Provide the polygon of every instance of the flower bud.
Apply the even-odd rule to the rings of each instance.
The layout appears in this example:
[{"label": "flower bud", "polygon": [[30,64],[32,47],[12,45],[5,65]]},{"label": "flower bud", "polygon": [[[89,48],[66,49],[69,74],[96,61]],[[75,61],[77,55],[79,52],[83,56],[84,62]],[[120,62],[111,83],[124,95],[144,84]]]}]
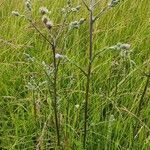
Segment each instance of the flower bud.
[{"label": "flower bud", "polygon": [[119,49],[123,49],[126,50],[130,49],[131,45],[126,43],[118,43],[117,46]]},{"label": "flower bud", "polygon": [[47,21],[46,23],[46,27],[50,30],[51,29],[53,25],[52,21]]},{"label": "flower bud", "polygon": [[47,8],[45,7],[40,7],[40,9],[39,9],[41,14],[44,15],[48,13],[49,12]]},{"label": "flower bud", "polygon": [[42,22],[45,24],[48,22],[49,18],[47,16],[43,16],[42,18]]},{"label": "flower bud", "polygon": [[58,54],[55,54],[55,58],[58,59],[65,57],[64,56],[60,54],[56,53]]},{"label": "flower bud", "polygon": [[72,13],[73,12],[77,12],[78,10],[75,8],[71,8]]},{"label": "flower bud", "polygon": [[75,8],[78,10],[80,10],[81,6],[79,5]]},{"label": "flower bud", "polygon": [[73,21],[75,22],[71,22],[69,25],[69,30],[76,29],[80,28],[79,27],[79,22],[77,21]]},{"label": "flower bud", "polygon": [[86,19],[85,18],[81,18],[79,21],[79,23],[80,25],[84,23]]},{"label": "flower bud", "polygon": [[12,15],[15,16],[20,16],[19,12],[17,11],[12,11]]},{"label": "flower bud", "polygon": [[68,0],[67,3],[70,8],[71,6],[71,0]]},{"label": "flower bud", "polygon": [[121,49],[125,49],[126,50],[130,49],[131,45],[129,44],[121,44],[120,47]]},{"label": "flower bud", "polygon": [[75,107],[77,109],[81,106],[78,104],[76,104]]},{"label": "flower bud", "polygon": [[26,8],[27,8],[30,12],[32,8],[31,5],[31,1],[29,0],[27,0],[25,3]]}]

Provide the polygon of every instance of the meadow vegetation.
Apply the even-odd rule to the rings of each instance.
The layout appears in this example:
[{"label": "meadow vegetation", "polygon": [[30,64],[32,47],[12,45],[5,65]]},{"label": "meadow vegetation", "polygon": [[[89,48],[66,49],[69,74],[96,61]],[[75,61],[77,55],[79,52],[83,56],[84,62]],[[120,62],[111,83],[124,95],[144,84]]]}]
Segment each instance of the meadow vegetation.
[{"label": "meadow vegetation", "polygon": [[[91,150],[150,150],[150,46],[150,0],[122,0],[114,7],[105,12],[94,22],[92,30],[92,38],[89,32],[90,23],[90,14],[82,0],[73,0],[69,4],[67,0],[57,0],[53,1],[43,0],[33,0],[31,6],[32,12],[28,11],[23,0],[0,0],[0,100],[0,150],[28,150],[32,149],[41,150],[59,149],[70,150],[80,150],[84,149]],[[94,16],[111,2],[107,0],[95,0],[96,5],[92,16]],[[42,7],[46,7],[49,11],[47,15],[51,20],[46,24],[43,23],[41,12],[38,10]],[[65,20],[63,14],[68,4],[71,9]],[[92,39],[92,58],[89,62],[90,36]],[[89,63],[91,61],[89,88],[87,86]],[[56,44],[52,39],[60,32]],[[89,6],[90,2],[85,0],[86,4]],[[26,20],[23,15],[27,16]],[[87,106],[85,101],[88,100]],[[19,12],[18,17],[16,12]],[[78,8],[76,10],[71,8]],[[85,138],[85,131],[87,132]]]}]

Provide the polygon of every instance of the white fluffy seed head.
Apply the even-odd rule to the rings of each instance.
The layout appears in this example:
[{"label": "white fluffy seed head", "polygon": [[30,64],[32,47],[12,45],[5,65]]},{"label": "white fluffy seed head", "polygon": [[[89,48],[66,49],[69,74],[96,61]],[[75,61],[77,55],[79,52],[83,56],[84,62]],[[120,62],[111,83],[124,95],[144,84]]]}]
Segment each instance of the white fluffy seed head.
[{"label": "white fluffy seed head", "polygon": [[60,54],[56,53],[58,54],[55,54],[55,58],[58,59],[65,57],[64,56]]}]

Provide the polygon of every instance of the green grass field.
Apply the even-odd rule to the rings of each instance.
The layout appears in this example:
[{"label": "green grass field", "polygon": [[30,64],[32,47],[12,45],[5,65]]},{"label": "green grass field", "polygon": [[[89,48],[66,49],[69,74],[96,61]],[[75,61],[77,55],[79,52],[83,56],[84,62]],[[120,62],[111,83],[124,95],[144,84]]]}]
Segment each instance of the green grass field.
[{"label": "green grass field", "polygon": [[[127,57],[122,56],[120,51],[107,49],[99,54],[93,62],[90,86],[89,103],[88,109],[87,150],[150,150],[150,51],[150,0],[122,0],[118,5],[106,13],[94,24],[93,39],[93,53],[95,54],[104,48],[112,46],[118,43],[129,43],[131,46]],[[49,45],[31,25],[30,23],[23,18],[12,16],[12,11],[16,10],[23,14],[25,13],[24,0],[0,0],[0,150],[47,150],[58,149],[54,115],[52,104],[53,98],[49,93],[54,88],[48,83],[53,82],[53,77],[48,79],[44,72],[43,61],[51,67],[52,61],[52,51]],[[68,23],[82,18],[86,18],[86,22],[78,29],[67,32],[67,36],[62,35],[58,42],[57,53],[61,52],[63,47],[63,55],[67,56],[73,63],[69,62],[65,60],[61,60],[58,72],[57,85],[58,115],[60,127],[60,135],[61,149],[66,150],[83,150],[84,108],[86,78],[76,65],[80,66],[83,70],[87,70],[88,60],[89,38],[89,14],[81,0],[73,0],[73,6],[81,5],[81,10],[76,13],[72,13],[68,18]],[[59,24],[62,19],[59,11],[66,6],[67,0],[61,0],[50,1],[42,0],[33,0],[32,5],[32,14],[34,22],[44,35],[48,36],[48,30],[44,27],[39,10],[40,6],[45,6],[53,12],[49,16],[55,24]],[[96,5],[95,14],[109,1],[104,0]],[[52,32],[54,35],[56,31],[55,27]],[[34,59],[33,63],[28,59]]]}]

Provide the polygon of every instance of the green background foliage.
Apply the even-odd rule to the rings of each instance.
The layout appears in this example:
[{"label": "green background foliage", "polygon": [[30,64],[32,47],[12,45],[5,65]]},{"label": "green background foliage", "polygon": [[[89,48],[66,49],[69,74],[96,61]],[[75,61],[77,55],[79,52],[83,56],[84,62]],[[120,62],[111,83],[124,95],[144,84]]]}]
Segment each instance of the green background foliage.
[{"label": "green background foliage", "polygon": [[[115,45],[119,42],[131,44],[131,53],[130,58],[134,63],[132,67],[127,60],[123,60],[119,52],[110,50],[102,52],[94,62],[92,72],[92,79],[91,83],[88,125],[88,136],[87,149],[91,150],[95,149],[99,150],[104,149],[136,149],[141,149],[146,150],[150,149],[150,131],[149,127],[150,121],[150,91],[149,84],[143,99],[142,106],[138,114],[137,111],[147,78],[144,74],[150,71],[150,66],[150,0],[124,0],[117,6],[102,16],[96,23],[94,27],[94,53],[96,53],[105,47]],[[48,92],[48,88],[46,84],[41,85],[36,91],[29,91],[26,86],[33,75],[36,84],[43,83],[46,79],[43,69],[42,60],[48,64],[52,64],[52,53],[49,45],[34,29],[29,23],[23,19],[13,17],[11,13],[14,9],[22,13],[24,12],[24,2],[21,0],[1,0],[0,3],[0,92],[0,149],[5,150],[35,149],[37,141],[44,131],[41,149],[50,149],[50,147],[55,147],[56,135],[53,114],[53,110],[51,106],[51,97]],[[58,74],[59,75],[58,84],[58,92],[61,132],[61,141],[64,149],[68,150],[71,149],[78,150],[82,149],[83,117],[85,89],[85,77],[75,66],[68,62],[62,61]],[[87,67],[88,47],[89,36],[88,32],[88,12],[84,7],[79,0],[74,0],[74,5],[82,5],[80,12],[69,17],[69,22],[77,20],[81,18],[86,18],[86,23],[77,30],[71,31],[65,39],[62,37],[59,42],[57,51],[60,52],[64,43],[65,45],[64,55],[70,58],[85,70]],[[35,0],[33,3],[33,16],[34,20],[43,33],[47,35],[47,31],[44,27],[41,21],[41,16],[39,13],[39,7],[45,6],[52,11],[50,17],[56,25],[61,20],[60,9],[66,5],[66,0],[49,1],[43,0]],[[24,54],[25,52],[36,59],[38,63],[31,63],[26,61]],[[35,100],[37,104],[37,120],[34,119],[33,101]],[[97,3],[96,12],[107,2],[106,1],[101,5]],[[74,105],[79,105],[78,110]],[[44,129],[44,123],[47,123]]]}]

